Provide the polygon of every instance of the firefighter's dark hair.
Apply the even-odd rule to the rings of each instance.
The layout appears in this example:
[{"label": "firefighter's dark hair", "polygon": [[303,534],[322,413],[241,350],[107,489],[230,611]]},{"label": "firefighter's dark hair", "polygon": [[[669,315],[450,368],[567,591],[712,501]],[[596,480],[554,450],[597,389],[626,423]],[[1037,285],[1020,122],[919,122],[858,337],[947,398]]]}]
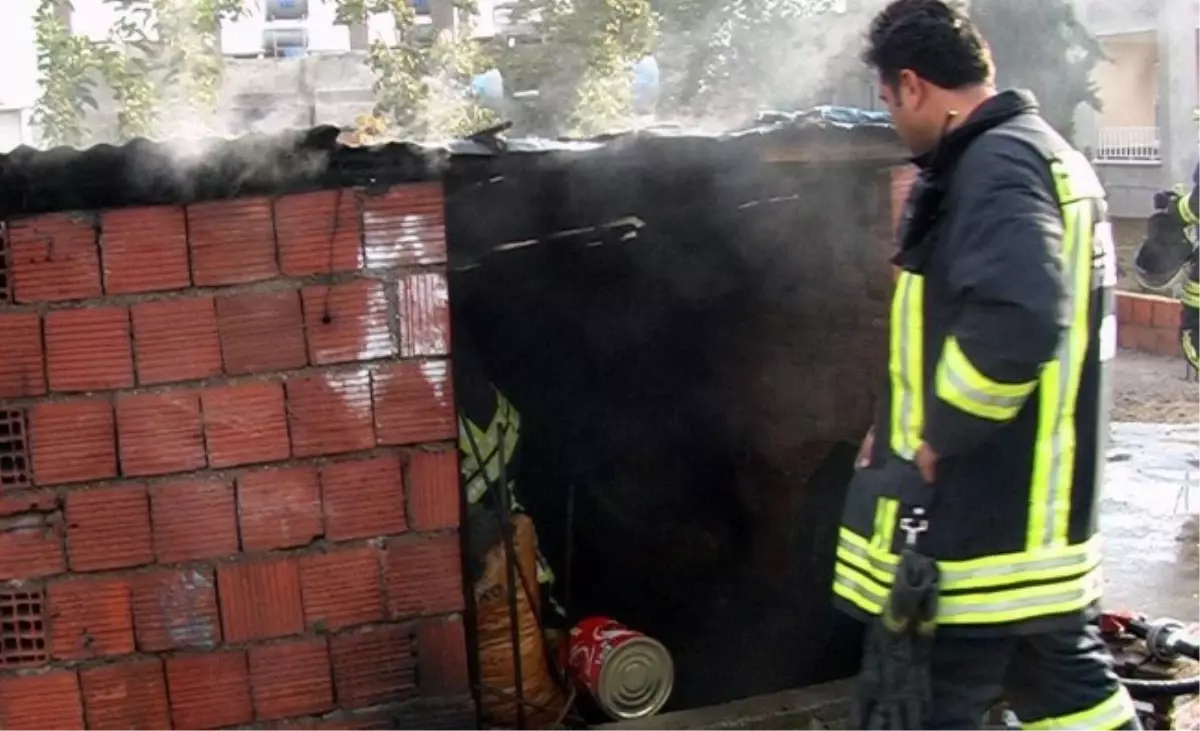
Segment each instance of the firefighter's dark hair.
[{"label": "firefighter's dark hair", "polygon": [[874,18],[869,28],[863,60],[878,71],[882,81],[894,87],[902,70],[908,69],[932,84],[945,89],[960,89],[993,81],[994,69],[990,50],[985,40],[960,3],[953,0],[894,0]]}]

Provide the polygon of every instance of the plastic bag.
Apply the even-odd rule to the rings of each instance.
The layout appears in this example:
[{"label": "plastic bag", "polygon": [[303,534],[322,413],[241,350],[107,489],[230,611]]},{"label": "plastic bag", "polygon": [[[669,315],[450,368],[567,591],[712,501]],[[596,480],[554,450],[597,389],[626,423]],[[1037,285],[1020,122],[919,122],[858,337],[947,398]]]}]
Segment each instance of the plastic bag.
[{"label": "plastic bag", "polygon": [[[502,540],[496,540],[486,553],[482,574],[474,585],[482,715],[486,724],[516,727],[518,719],[517,708],[516,671],[513,655],[504,544]],[[520,570],[516,571],[517,593],[517,620],[527,728],[552,726],[560,716],[566,700],[565,695],[556,684],[548,663],[545,641],[535,613],[540,605],[539,589],[536,578],[536,536],[532,520],[523,514],[512,517],[515,551]]]}]

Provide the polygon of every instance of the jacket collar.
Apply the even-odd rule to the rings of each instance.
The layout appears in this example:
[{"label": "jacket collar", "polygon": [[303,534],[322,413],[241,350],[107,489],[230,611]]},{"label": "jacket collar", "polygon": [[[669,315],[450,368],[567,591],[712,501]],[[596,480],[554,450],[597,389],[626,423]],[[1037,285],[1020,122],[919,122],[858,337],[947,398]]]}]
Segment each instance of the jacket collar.
[{"label": "jacket collar", "polygon": [[978,106],[962,124],[942,136],[933,150],[912,158],[912,162],[928,174],[938,175],[952,168],[973,140],[985,132],[1021,114],[1036,113],[1038,109],[1037,100],[1031,92],[1023,90],[1006,90],[995,95]]}]

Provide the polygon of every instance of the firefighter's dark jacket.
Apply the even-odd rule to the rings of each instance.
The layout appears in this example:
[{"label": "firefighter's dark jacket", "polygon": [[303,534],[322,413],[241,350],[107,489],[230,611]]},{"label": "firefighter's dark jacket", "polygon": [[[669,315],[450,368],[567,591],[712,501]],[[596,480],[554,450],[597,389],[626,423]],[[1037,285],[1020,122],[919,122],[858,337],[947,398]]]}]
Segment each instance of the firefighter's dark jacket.
[{"label": "firefighter's dark jacket", "polygon": [[[1195,346],[1193,339],[1196,331],[1200,330],[1200,255],[1193,253],[1188,263],[1188,279],[1184,282],[1180,300],[1183,304],[1183,329],[1194,332],[1183,345],[1184,354],[1192,361]],[[1200,226],[1200,161],[1192,171],[1192,190],[1185,196],[1181,196],[1169,211],[1186,226]],[[1188,353],[1188,348],[1192,349],[1192,353]]]},{"label": "firefighter's dark jacket", "polygon": [[1174,215],[1185,225],[1190,226],[1200,223],[1200,164],[1198,164],[1193,173],[1192,180],[1192,189],[1188,195],[1179,197],[1175,205]]},{"label": "firefighter's dark jacket", "polygon": [[[935,151],[914,161],[921,169],[909,199],[895,262],[900,268],[890,313],[889,378],[875,424],[874,454],[851,484],[839,536],[833,588],[837,604],[859,617],[878,614],[907,535],[901,522],[915,506],[925,507],[928,529],[918,535],[917,550],[938,559],[942,590],[938,615],[939,632],[990,634],[1035,631],[1079,623],[1098,598],[1100,552],[1095,520],[1107,411],[1105,364],[1116,348],[1111,289],[1115,281],[1115,262],[1100,183],[1086,160],[1040,118],[1032,95],[1009,90],[993,97],[945,135]],[[911,460],[922,441],[938,455],[936,483],[925,486]]]}]

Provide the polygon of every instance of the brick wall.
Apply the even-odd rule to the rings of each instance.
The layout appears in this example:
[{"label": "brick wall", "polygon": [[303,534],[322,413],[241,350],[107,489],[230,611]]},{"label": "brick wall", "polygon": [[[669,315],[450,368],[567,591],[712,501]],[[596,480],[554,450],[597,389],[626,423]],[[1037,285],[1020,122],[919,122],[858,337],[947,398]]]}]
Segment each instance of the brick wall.
[{"label": "brick wall", "polygon": [[455,426],[449,372],[449,326],[441,186],[405,185],[376,196],[350,190],[163,207],[48,215],[7,222],[0,293],[0,678],[0,728],[208,728],[254,724],[318,727],[458,727],[473,724],[464,638]]},{"label": "brick wall", "polygon": [[1179,335],[1181,306],[1177,299],[1144,294],[1117,292],[1118,346],[1143,352],[1172,357],[1182,357]]}]

